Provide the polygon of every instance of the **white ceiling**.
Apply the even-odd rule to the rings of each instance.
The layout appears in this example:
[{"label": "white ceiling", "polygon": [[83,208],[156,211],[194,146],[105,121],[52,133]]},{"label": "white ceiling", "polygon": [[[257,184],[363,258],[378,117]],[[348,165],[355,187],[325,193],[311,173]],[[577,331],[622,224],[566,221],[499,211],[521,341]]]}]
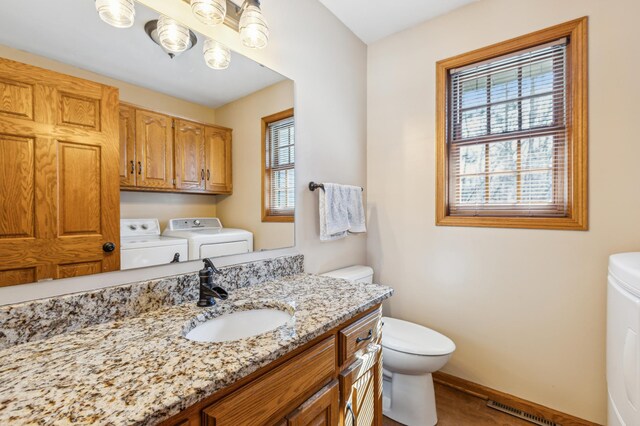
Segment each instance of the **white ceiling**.
[{"label": "white ceiling", "polygon": [[283,80],[283,76],[233,51],[231,65],[227,70],[217,71],[207,67],[202,56],[203,36],[198,35],[198,42],[192,50],[172,59],[148,38],[144,30],[145,23],[158,17],[157,13],[136,2],[135,26],[127,29],[116,29],[101,21],[95,9],[94,0],[1,0],[0,5],[0,44],[22,50],[185,100],[215,108]]},{"label": "white ceiling", "polygon": [[365,43],[369,44],[392,34],[411,27],[477,0],[372,0],[319,0]]}]

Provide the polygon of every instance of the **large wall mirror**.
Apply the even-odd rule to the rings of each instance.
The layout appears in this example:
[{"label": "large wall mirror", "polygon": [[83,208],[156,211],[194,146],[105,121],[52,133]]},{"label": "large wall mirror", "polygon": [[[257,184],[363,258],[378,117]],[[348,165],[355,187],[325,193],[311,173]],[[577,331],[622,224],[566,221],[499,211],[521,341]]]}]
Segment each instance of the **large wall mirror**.
[{"label": "large wall mirror", "polygon": [[[116,28],[102,21],[92,0],[4,0],[0,5],[0,287],[120,270],[294,246],[295,174],[294,81],[232,51],[227,69],[213,69],[206,63],[202,52],[207,37],[192,32],[187,51],[171,55],[156,42],[158,13],[135,2],[135,22],[130,28]],[[211,51],[214,62],[228,59]]]}]

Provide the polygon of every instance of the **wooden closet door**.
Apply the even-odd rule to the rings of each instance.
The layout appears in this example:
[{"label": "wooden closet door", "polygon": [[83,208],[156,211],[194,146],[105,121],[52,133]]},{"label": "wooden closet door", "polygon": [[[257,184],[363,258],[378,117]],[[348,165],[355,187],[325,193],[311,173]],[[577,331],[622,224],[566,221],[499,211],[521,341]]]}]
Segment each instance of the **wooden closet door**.
[{"label": "wooden closet door", "polygon": [[204,126],[200,124],[183,120],[175,119],[175,138],[174,136],[176,189],[195,190],[203,190],[205,187],[204,144]]},{"label": "wooden closet door", "polygon": [[172,118],[165,115],[143,110],[136,110],[135,150],[136,154],[136,187],[173,189],[173,147]]},{"label": "wooden closet door", "polygon": [[119,163],[120,185],[127,187],[133,187],[136,183],[135,137],[135,109],[128,105],[120,104],[119,111],[119,149],[120,159]]},{"label": "wooden closet door", "polygon": [[[119,269],[119,190],[118,167],[118,89],[0,58],[0,286],[27,283],[43,279],[68,277]],[[103,247],[108,242],[114,243],[113,251],[104,252]]]},{"label": "wooden closet door", "polygon": [[206,181],[206,190],[210,192],[223,193],[231,193],[233,188],[232,183],[231,156],[231,130],[218,128],[207,126],[205,129],[205,153],[206,169],[205,173]]}]

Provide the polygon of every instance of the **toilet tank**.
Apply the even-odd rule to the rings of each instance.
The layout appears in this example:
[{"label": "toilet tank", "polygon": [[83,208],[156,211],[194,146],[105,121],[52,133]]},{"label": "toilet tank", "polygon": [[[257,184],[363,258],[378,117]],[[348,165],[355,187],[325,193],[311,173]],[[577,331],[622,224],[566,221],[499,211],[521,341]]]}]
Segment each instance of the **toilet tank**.
[{"label": "toilet tank", "polygon": [[362,265],[356,265],[345,268],[334,270],[321,275],[336,278],[340,278],[352,281],[367,283],[372,283],[373,279],[373,275],[374,271],[371,267]]}]

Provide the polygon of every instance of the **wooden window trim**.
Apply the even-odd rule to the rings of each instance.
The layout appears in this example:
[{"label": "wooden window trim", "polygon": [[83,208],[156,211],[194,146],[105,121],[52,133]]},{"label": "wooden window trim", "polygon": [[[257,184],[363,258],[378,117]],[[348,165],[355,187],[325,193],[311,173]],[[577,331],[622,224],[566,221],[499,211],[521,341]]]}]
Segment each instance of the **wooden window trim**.
[{"label": "wooden window trim", "polygon": [[[587,191],[588,105],[587,16],[578,19],[440,61],[436,65],[436,226],[490,227],[572,230],[588,230],[587,212],[588,208]],[[567,140],[569,161],[568,166],[568,216],[563,218],[545,217],[454,216],[449,214],[448,202],[449,162],[447,144],[447,117],[449,70],[508,54],[556,40],[566,36],[571,40],[567,52],[568,73],[567,80],[567,99],[571,106],[568,117],[571,121]]]},{"label": "wooden window trim", "polygon": [[267,116],[262,118],[261,138],[262,152],[261,171],[262,169],[262,193],[261,212],[262,222],[280,222],[289,223],[294,222],[294,214],[290,215],[270,215],[270,205],[269,207],[271,181],[270,170],[266,168],[266,148],[268,125],[275,122],[294,116],[294,109],[292,108]]}]

